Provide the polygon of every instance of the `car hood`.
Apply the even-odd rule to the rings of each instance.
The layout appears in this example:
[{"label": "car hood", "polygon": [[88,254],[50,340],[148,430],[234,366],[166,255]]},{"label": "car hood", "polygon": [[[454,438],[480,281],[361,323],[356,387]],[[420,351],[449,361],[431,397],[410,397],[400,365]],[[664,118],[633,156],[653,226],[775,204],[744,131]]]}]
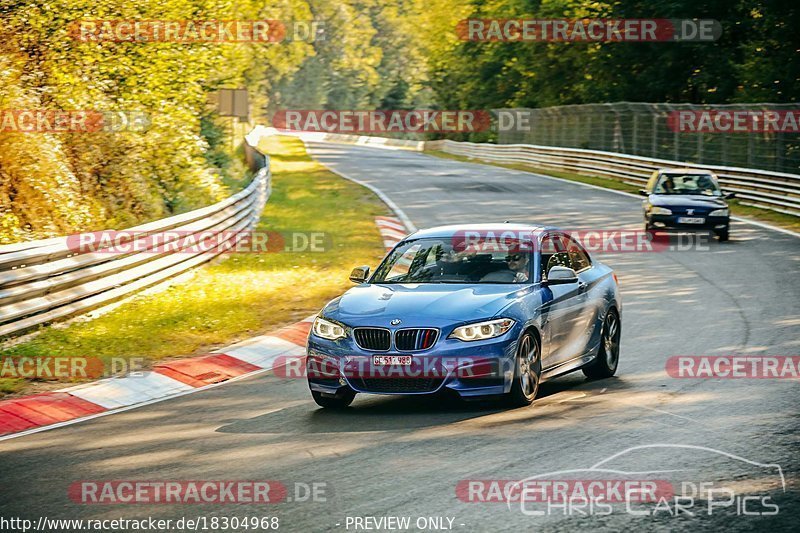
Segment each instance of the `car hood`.
[{"label": "car hood", "polygon": [[714,209],[727,207],[727,203],[722,197],[714,197],[702,195],[663,195],[651,194],[649,197],[650,205],[667,207],[674,206],[698,208],[710,208]]},{"label": "car hood", "polygon": [[358,286],[350,289],[345,294],[329,303],[322,311],[323,315],[352,326],[369,324],[379,326],[388,326],[391,320],[401,319],[406,326],[411,326],[429,319],[445,319],[460,322],[492,317],[519,297],[533,290],[534,285],[482,284],[374,284]]}]

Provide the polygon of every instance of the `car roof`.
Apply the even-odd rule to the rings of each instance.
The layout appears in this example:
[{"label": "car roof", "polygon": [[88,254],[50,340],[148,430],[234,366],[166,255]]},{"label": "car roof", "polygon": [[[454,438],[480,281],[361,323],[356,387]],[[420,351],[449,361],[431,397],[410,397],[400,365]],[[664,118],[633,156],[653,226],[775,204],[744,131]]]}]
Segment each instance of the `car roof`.
[{"label": "car roof", "polygon": [[700,169],[691,168],[685,167],[687,168],[662,168],[658,170],[659,173],[664,174],[673,174],[696,175],[714,175],[713,171]]},{"label": "car roof", "polygon": [[558,229],[557,228],[527,224],[509,223],[501,222],[499,223],[467,224],[459,224],[439,226],[420,230],[406,237],[406,239],[431,238],[451,237],[460,233],[468,231],[487,232],[492,232],[498,236],[504,232],[518,232],[525,237],[537,235],[545,231]]}]

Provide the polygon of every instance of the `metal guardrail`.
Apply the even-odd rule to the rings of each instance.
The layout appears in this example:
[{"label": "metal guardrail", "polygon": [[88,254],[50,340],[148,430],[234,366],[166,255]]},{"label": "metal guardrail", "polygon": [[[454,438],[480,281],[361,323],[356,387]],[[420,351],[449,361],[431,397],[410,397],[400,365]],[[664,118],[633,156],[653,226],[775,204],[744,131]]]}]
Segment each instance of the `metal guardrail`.
[{"label": "metal guardrail", "polygon": [[312,141],[341,143],[375,147],[384,147],[422,151],[424,147],[424,141],[360,135],[354,135],[330,133],[305,133],[301,132],[296,136]]},{"label": "metal guardrail", "polygon": [[629,155],[612,152],[522,144],[505,144],[501,145],[440,140],[425,142],[425,150],[441,150],[451,154],[507,163],[520,163],[542,168],[568,171],[583,174],[618,178],[631,184],[644,185],[654,170],[666,167],[690,167],[712,171],[717,175],[721,184],[726,191],[735,192],[741,203],[769,209],[800,217],[800,175],[745,168],[707,165]]},{"label": "metal guardrail", "polygon": [[318,142],[327,142],[375,147],[405,149],[419,151],[424,149],[425,141],[372,136],[316,132],[310,132],[287,130],[280,130],[273,127],[268,127],[259,125],[255,127],[251,133],[255,137],[267,137],[273,135],[284,135],[296,137],[305,141]]},{"label": "metal guardrail", "polygon": [[[147,288],[213,259],[240,240],[257,222],[271,191],[271,173],[268,158],[254,147],[253,136],[244,144],[248,163],[257,174],[245,189],[218,203],[199,209],[124,230],[134,240],[168,232],[157,248],[154,239],[144,239],[149,243],[140,251],[125,253],[96,251],[84,253],[73,245],[79,236],[60,237],[0,246],[0,338],[18,334],[54,320],[79,314],[113,302],[140,290]],[[216,237],[214,248],[198,250],[190,244],[191,236],[197,236],[198,241]],[[163,245],[171,240],[176,240],[176,246],[167,250]]]},{"label": "metal guardrail", "polygon": [[[516,116],[528,119],[523,128],[519,122],[509,128],[498,128],[497,144],[523,144],[605,151],[673,161],[692,161],[699,164],[761,169],[776,172],[800,173],[800,134],[777,131],[698,132],[675,129],[679,120],[669,121],[678,113],[719,113],[740,112],[756,114],[767,111],[796,112],[800,102],[784,103],[691,104],[679,103],[612,102],[607,103],[567,105],[541,108],[494,109],[495,114],[505,113],[506,118]],[[764,117],[753,116],[756,123]]]}]

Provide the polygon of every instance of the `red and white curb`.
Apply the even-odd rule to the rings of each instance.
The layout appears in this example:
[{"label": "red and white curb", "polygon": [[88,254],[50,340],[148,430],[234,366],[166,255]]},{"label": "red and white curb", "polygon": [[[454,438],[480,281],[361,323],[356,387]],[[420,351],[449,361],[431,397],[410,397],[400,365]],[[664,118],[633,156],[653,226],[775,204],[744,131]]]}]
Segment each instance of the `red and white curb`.
[{"label": "red and white curb", "polygon": [[144,371],[124,377],[110,378],[54,391],[0,402],[0,441],[112,413],[210,388],[221,383],[272,370],[277,359],[282,356],[302,357],[305,353],[306,339],[315,315],[302,321],[278,330],[271,334],[253,338],[241,343],[230,346],[218,353],[157,364],[151,371]]},{"label": "red and white curb", "polygon": [[[222,383],[273,370],[279,357],[279,366],[289,358],[304,357],[307,337],[315,315],[266,335],[255,337],[207,355],[159,363],[150,371],[145,371],[123,377],[108,378],[55,391],[0,401],[0,440],[5,440],[94,418],[173,398],[217,386]],[[405,227],[398,217],[377,217],[376,221],[387,251],[406,235]]]},{"label": "red and white curb", "polygon": [[395,217],[389,217],[381,216],[375,218],[376,225],[377,225],[387,251],[391,250],[394,246],[408,234],[404,225],[400,219]]}]

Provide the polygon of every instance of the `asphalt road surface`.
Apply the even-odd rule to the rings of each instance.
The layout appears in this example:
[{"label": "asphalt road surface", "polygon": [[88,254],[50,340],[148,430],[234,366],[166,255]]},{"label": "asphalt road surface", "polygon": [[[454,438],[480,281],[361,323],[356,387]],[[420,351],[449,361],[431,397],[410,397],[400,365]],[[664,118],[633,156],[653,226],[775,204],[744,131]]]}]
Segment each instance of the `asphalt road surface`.
[{"label": "asphalt road surface", "polygon": [[[494,402],[476,404],[361,395],[347,412],[322,411],[312,402],[305,381],[264,374],[199,393],[70,426],[0,443],[0,516],[92,519],[279,516],[281,531],[364,531],[354,525],[384,528],[355,518],[408,517],[413,532],[419,518],[440,517],[442,526],[457,531],[576,530],[694,530],[700,527],[734,530],[794,530],[800,510],[797,379],[676,379],[664,372],[666,359],[676,355],[797,355],[800,351],[799,238],[735,222],[730,243],[703,240],[692,249],[647,253],[608,253],[599,257],[617,270],[623,299],[621,360],[616,378],[588,382],[580,372],[546,383],[532,407],[510,410]],[[517,171],[445,160],[411,152],[314,143],[312,153],[331,169],[380,188],[421,228],[448,223],[516,221],[588,229],[640,228],[640,199]],[[465,502],[455,488],[464,480],[518,480],[538,475],[542,479],[607,479],[607,471],[583,471],[610,457],[602,468],[624,472],[629,479],[656,478],[688,483],[679,489],[728,487],[712,496],[710,513],[707,490],[675,517],[674,507],[645,515],[631,514],[653,506],[615,504],[611,513],[553,507],[540,516],[534,503]],[[77,505],[66,494],[76,480],[121,480],[278,480],[288,487],[290,501],[266,505]],[[317,497],[305,499],[303,486],[318,483]],[[427,531],[440,522],[418,522]],[[341,265],[344,277],[353,265]]]}]

